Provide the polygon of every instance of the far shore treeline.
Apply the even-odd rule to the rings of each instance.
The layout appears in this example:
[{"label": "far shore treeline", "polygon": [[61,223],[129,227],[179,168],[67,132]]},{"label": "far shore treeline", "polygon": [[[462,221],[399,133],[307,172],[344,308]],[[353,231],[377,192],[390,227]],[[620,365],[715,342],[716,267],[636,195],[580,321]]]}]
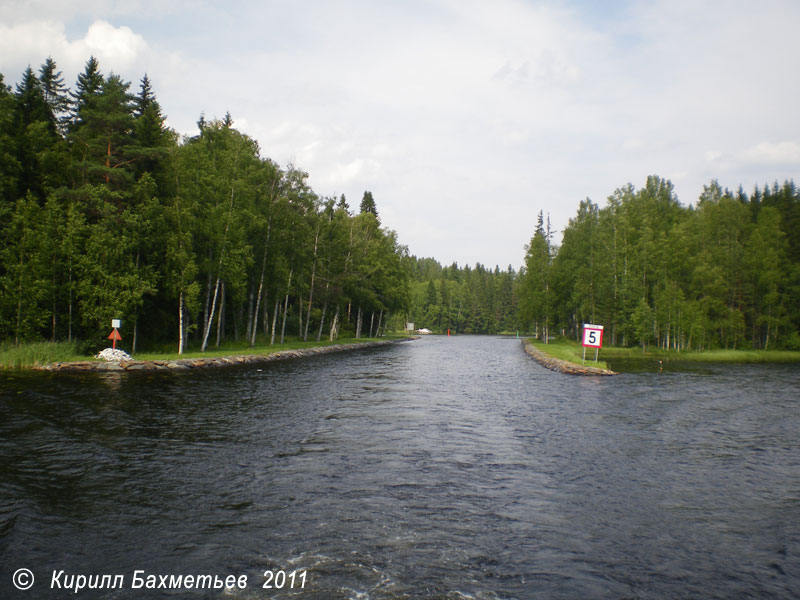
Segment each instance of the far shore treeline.
[{"label": "far shore treeline", "polygon": [[82,340],[88,350],[105,345],[111,318],[122,318],[125,346],[132,351],[169,345],[179,352],[235,340],[251,344],[280,342],[287,336],[303,339],[376,336],[410,321],[438,332],[469,333],[529,332],[545,339],[555,334],[577,338],[584,321],[606,325],[606,343],[683,349],[800,347],[800,195],[792,182],[734,194],[711,181],[695,207],[680,205],[669,182],[652,176],[639,191],[629,185],[614,192],[603,209],[588,199],[581,203],[557,247],[546,216],[541,212],[521,270],[439,264],[435,259],[410,256],[395,232],[381,226],[373,193],[365,191],[356,211],[344,197],[319,196],[307,183],[308,174],[292,164],[282,167],[264,156],[254,140],[236,129],[232,117],[208,121],[201,114],[196,135],[181,137],[169,128],[146,74],[135,92],[119,75],[103,73],[92,57],[70,91],[51,58],[36,72],[28,67],[13,90],[0,76],[0,344]]}]

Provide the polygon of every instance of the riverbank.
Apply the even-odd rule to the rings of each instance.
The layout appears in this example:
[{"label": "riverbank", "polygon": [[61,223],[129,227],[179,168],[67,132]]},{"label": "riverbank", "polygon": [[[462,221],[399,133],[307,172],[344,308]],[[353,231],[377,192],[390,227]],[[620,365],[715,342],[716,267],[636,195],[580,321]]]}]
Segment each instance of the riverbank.
[{"label": "riverbank", "polygon": [[144,360],[116,361],[109,362],[96,360],[55,362],[47,365],[34,366],[32,370],[52,372],[123,372],[146,371],[180,371],[241,365],[252,365],[274,361],[381,346],[418,339],[412,336],[395,338],[320,345],[280,350],[270,348],[266,353],[262,350],[251,353],[226,356],[206,356],[186,358],[165,358]]},{"label": "riverbank", "polygon": [[608,360],[622,359],[627,360],[660,360],[666,363],[671,361],[680,362],[729,363],[747,364],[770,363],[800,363],[800,351],[786,350],[723,350],[683,351],[655,349],[648,348],[645,352],[639,347],[630,348],[612,347],[604,347],[601,351],[602,355]]},{"label": "riverbank", "polygon": [[617,373],[603,366],[592,366],[582,365],[575,362],[564,360],[553,356],[536,347],[531,339],[525,339],[523,342],[524,349],[531,357],[544,367],[561,373],[575,375],[607,376],[612,375],[616,375]]}]

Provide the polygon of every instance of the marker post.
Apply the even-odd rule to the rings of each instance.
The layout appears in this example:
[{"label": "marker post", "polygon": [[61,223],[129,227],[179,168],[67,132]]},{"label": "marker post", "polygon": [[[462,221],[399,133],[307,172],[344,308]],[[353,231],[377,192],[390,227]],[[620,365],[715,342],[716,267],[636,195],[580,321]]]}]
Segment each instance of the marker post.
[{"label": "marker post", "polygon": [[112,319],[112,332],[109,334],[108,339],[112,340],[112,349],[116,350],[116,341],[122,341],[122,339],[118,329],[121,325],[121,320],[117,319]]},{"label": "marker post", "polygon": [[583,347],[583,361],[585,364],[586,347],[594,347],[596,350],[596,355],[595,362],[597,362],[599,355],[599,350],[602,346],[603,330],[603,325],[584,324],[582,345]]}]

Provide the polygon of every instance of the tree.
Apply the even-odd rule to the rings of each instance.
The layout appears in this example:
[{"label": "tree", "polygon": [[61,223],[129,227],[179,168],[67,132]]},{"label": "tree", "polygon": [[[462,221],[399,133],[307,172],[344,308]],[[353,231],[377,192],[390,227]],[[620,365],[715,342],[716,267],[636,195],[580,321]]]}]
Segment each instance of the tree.
[{"label": "tree", "polygon": [[8,222],[8,217],[18,196],[19,182],[22,166],[19,161],[17,146],[16,104],[14,96],[10,93],[10,89],[4,82],[2,74],[0,74],[0,246],[3,246],[3,224]]},{"label": "tree", "polygon": [[379,219],[376,204],[371,191],[365,191],[363,195],[362,200],[360,206],[360,213],[369,213],[373,214],[378,222],[379,223]]},{"label": "tree", "polygon": [[59,131],[63,135],[71,103],[70,97],[67,89],[64,83],[61,71],[58,71],[56,64],[52,57],[48,57],[44,64],[40,67],[39,78],[43,94],[44,100],[49,110],[49,118],[53,129]]},{"label": "tree", "polygon": [[22,197],[30,193],[43,204],[45,194],[42,183],[43,171],[39,162],[39,153],[54,142],[54,129],[51,122],[49,108],[45,100],[42,86],[29,65],[23,74],[21,82],[16,85],[16,130],[15,134],[18,163],[21,167],[19,174],[17,196]]},{"label": "tree", "polygon": [[128,154],[135,159],[135,168],[137,175],[146,172],[153,174],[160,182],[159,189],[165,188],[166,175],[164,171],[166,167],[164,163],[168,155],[167,150],[172,144],[172,137],[165,127],[165,119],[160,106],[152,90],[149,79],[146,74],[141,81],[139,93],[133,98],[133,115],[134,119],[133,132],[134,144],[128,150]]},{"label": "tree", "polygon": [[543,214],[540,210],[536,229],[530,243],[526,248],[525,267],[525,272],[522,277],[520,307],[520,317],[525,326],[532,326],[536,333],[547,343],[549,339],[552,309],[551,276],[552,260],[549,225],[549,218],[547,231],[544,227]]},{"label": "tree", "polygon": [[6,244],[0,251],[0,261],[5,269],[0,281],[0,313],[3,317],[4,335],[12,337],[17,345],[25,340],[34,339],[38,336],[46,318],[46,311],[42,309],[41,302],[46,293],[46,280],[43,276],[43,257],[42,246],[43,240],[38,229],[41,209],[30,194],[17,202],[6,231]]}]

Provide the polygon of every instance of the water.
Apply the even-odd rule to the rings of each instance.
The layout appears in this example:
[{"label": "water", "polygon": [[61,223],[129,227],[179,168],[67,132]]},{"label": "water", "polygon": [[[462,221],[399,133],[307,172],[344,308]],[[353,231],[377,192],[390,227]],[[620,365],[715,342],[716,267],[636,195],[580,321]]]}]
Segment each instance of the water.
[{"label": "water", "polygon": [[[800,595],[800,371],[797,366],[707,366],[688,372],[642,372],[607,378],[574,378],[544,370],[525,354],[518,340],[486,337],[428,337],[412,343],[253,367],[176,374],[42,375],[0,374],[0,598],[279,598],[375,600],[401,598],[475,599],[580,598],[791,598]],[[134,569],[150,574],[246,574],[247,589],[191,591],[130,589]],[[73,574],[125,574],[125,587],[113,590],[50,590],[53,570]],[[264,590],[266,570],[307,575],[303,587]],[[25,566],[37,576],[33,590],[21,593],[11,586],[13,572]]]}]

